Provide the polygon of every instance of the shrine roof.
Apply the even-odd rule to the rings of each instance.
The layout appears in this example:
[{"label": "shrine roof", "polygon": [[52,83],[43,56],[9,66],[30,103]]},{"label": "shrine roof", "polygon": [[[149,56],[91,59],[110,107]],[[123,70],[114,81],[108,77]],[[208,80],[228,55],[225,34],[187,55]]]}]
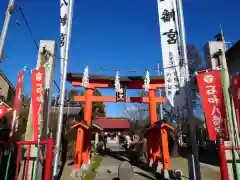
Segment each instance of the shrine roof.
[{"label": "shrine roof", "polygon": [[[115,80],[115,76],[98,75],[96,74],[89,74],[89,80],[98,81],[103,81],[101,80],[108,81],[114,82]],[[120,76],[120,81],[123,82],[142,81],[144,81],[145,77],[146,76]],[[83,73],[68,73],[67,76],[67,81],[71,82],[74,81],[79,80],[77,81],[82,80],[83,76]],[[150,80],[153,81],[163,81],[164,83],[164,77],[162,76],[150,76]]]},{"label": "shrine roof", "polygon": [[99,126],[104,130],[111,129],[129,129],[131,125],[130,122],[131,121],[127,118],[123,119],[119,119],[103,118],[97,118],[95,121],[95,123]]}]

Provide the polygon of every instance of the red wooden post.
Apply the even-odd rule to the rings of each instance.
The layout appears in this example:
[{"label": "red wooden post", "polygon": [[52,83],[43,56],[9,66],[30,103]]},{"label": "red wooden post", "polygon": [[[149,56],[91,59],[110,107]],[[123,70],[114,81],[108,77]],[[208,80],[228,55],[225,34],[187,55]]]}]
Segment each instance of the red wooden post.
[{"label": "red wooden post", "polygon": [[[152,162],[159,163],[157,162],[156,162],[157,156],[160,156],[160,142],[156,142],[156,139],[151,138],[154,137],[159,136],[159,134],[155,129],[150,131],[153,131],[150,133],[149,134],[147,138],[147,141],[151,141],[148,144],[150,147],[147,148],[152,151],[152,153],[149,152],[150,155],[151,153],[151,158],[150,160],[154,161]],[[148,92],[149,100],[149,107],[150,123],[150,127],[156,123],[157,121],[157,111],[156,94],[156,89],[149,89],[149,94]],[[151,133],[151,137],[150,135]]]},{"label": "red wooden post", "polygon": [[78,127],[77,130],[77,135],[76,146],[74,160],[74,169],[79,169],[81,166],[83,159],[82,150],[83,152],[83,145],[84,135],[84,131],[82,127]]},{"label": "red wooden post", "polygon": [[[92,102],[93,88],[90,88],[86,87],[85,97],[84,114],[84,120],[89,124],[87,125],[91,125],[92,121]],[[90,159],[91,141],[91,132],[90,130],[86,130],[84,131],[83,152],[83,164],[88,164]]]},{"label": "red wooden post", "polygon": [[166,127],[162,127],[161,130],[162,146],[162,150],[163,162],[163,166],[164,170],[169,170],[170,168],[170,158],[169,153],[168,142],[168,138],[167,129]]},{"label": "red wooden post", "polygon": [[53,152],[54,142],[53,138],[49,138],[51,139],[48,139],[46,152],[46,159],[45,163],[44,176],[44,180],[51,180],[52,178],[52,168],[53,156]]},{"label": "red wooden post", "polygon": [[218,141],[219,153],[220,169],[221,173],[221,180],[229,180],[228,171],[226,157],[224,143],[224,139],[223,139],[220,137],[218,137]]},{"label": "red wooden post", "polygon": [[26,164],[25,176],[25,180],[28,180],[28,175],[29,171],[28,173],[29,169],[29,164],[31,152],[31,145],[26,146],[28,147],[27,157]]}]

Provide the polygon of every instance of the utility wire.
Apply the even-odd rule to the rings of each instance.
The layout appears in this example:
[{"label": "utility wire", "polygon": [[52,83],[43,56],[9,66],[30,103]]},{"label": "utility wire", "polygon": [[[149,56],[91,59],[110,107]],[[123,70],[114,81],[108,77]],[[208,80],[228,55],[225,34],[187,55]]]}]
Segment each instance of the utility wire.
[{"label": "utility wire", "polygon": [[[123,72],[128,72],[132,73],[137,72],[144,72],[148,71],[151,72],[155,72],[159,70],[159,69],[155,68],[157,69],[150,70],[144,69],[146,70],[141,69],[143,70],[128,70],[126,69],[124,70],[108,68],[98,67],[98,69],[105,71],[111,71],[118,72],[116,71]],[[23,11],[22,7],[19,7],[18,9],[20,12],[24,20],[26,26],[36,47],[37,51],[39,48],[39,47],[34,37],[31,29],[28,22],[26,17]],[[183,63],[182,66],[183,66],[196,63],[197,62],[189,60],[188,63]],[[163,68],[163,70],[165,69],[169,69],[173,68],[180,67],[178,64],[177,66],[173,66],[165,68]],[[54,83],[59,92],[60,92],[60,89],[55,80],[53,80]],[[60,58],[62,57],[55,56],[58,59],[63,60],[61,59],[66,60],[65,58]],[[49,55],[53,57],[54,57],[54,55],[50,54]]]},{"label": "utility wire", "polygon": [[[126,70],[126,69],[124,70],[108,68],[98,67],[98,69],[105,71],[111,71],[118,72],[116,71],[123,72],[128,72],[132,73],[137,72],[144,72],[148,71],[150,72],[154,72],[158,71],[158,69],[150,70],[144,69],[146,70],[141,69],[143,70]],[[39,47],[34,37],[31,29],[28,22],[26,17],[23,11],[22,7],[19,7],[18,9],[20,12],[24,20],[26,26],[36,47],[36,48],[38,51]],[[190,61],[186,64],[183,63],[182,66],[188,65],[189,64],[193,64],[196,62],[194,61]],[[173,66],[165,68],[162,69],[169,69],[173,68],[180,67],[178,64],[177,66]],[[54,83],[58,90],[59,92],[60,90],[60,89],[55,80],[54,79]],[[57,59],[64,59],[65,61],[65,58],[63,58],[56,56]],[[51,57],[52,55],[52,57],[55,55],[50,54]]]},{"label": "utility wire", "polygon": [[24,15],[22,7],[19,7],[18,9],[20,12],[23,18],[27,28],[31,36],[32,40],[33,40],[35,45],[38,51],[39,47],[34,37],[31,29],[29,25],[25,15]]},{"label": "utility wire", "polygon": [[[123,72],[132,72],[130,73],[139,72],[144,72],[148,71],[151,72],[155,72],[159,70],[160,69],[155,68],[157,69],[147,70],[148,69],[144,70],[143,69],[141,70],[129,70],[125,69],[119,70],[121,69],[108,68],[98,67],[98,69],[105,71],[111,71],[118,72],[116,71]],[[189,62],[191,63],[183,63],[183,64],[182,66],[176,65],[178,66],[172,66],[164,68],[163,67],[163,71],[165,69],[169,69],[179,67],[179,68],[186,65],[192,64],[196,63],[191,61]]]},{"label": "utility wire", "polygon": [[[38,52],[39,49],[39,46],[36,41],[34,37],[31,29],[28,22],[26,17],[23,11],[22,7],[18,7],[18,9],[20,12],[24,20],[26,26],[29,32],[29,34],[30,34],[33,41]],[[60,92],[60,89],[58,85],[54,79],[53,81],[54,83],[59,92]],[[50,56],[54,56],[52,55],[50,54]]]}]

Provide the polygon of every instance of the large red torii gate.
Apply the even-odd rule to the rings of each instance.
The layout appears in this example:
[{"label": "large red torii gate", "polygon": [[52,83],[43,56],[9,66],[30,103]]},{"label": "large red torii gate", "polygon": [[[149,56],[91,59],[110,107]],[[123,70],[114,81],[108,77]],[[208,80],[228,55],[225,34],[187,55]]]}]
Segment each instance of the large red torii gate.
[{"label": "large red torii gate", "polygon": [[[92,130],[88,127],[92,126],[92,102],[117,102],[116,96],[94,96],[93,93],[95,89],[100,88],[114,88],[115,76],[90,75],[89,76],[89,84],[85,87],[86,91],[84,96],[75,96],[73,101],[81,102],[85,102],[84,109],[84,120],[86,124],[82,123],[76,124],[73,128],[77,127],[76,153],[75,168],[79,168],[83,164],[89,164],[90,157],[91,141],[91,134]],[[153,162],[158,163],[161,159],[163,162],[163,168],[167,170],[170,168],[170,161],[168,147],[168,141],[167,136],[166,129],[171,128],[167,125],[162,124],[158,126],[159,122],[157,122],[157,103],[163,103],[167,100],[163,97],[157,97],[156,92],[157,88],[164,88],[164,78],[159,76],[151,76],[150,86],[149,91],[147,97],[127,97],[124,102],[143,103],[149,103],[150,127],[149,132],[147,138],[148,154],[149,159]],[[144,77],[140,76],[121,76],[121,84],[127,89],[144,89]],[[82,82],[83,74],[72,73],[68,73],[67,79],[73,86],[77,86],[82,87]]]}]

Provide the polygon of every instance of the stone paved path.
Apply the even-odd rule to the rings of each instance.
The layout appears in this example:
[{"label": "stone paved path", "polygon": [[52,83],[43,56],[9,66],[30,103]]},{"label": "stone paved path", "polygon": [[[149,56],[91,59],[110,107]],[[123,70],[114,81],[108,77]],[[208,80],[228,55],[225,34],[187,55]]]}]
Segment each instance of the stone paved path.
[{"label": "stone paved path", "polygon": [[[108,144],[107,147],[108,148],[111,150],[111,155],[107,156],[104,156],[103,160],[100,166],[97,170],[97,174],[95,180],[117,180],[118,176],[118,168],[119,164],[125,160],[129,160],[122,156],[120,155],[124,153],[124,152],[118,145],[114,144]],[[133,166],[134,177],[132,178],[135,180],[156,180],[152,173],[146,171],[135,166]],[[112,157],[115,156],[116,154],[116,157]]]},{"label": "stone paved path", "polygon": [[[109,145],[112,147],[108,147],[112,150],[111,156],[106,156],[104,157],[100,167],[97,171],[97,175],[95,179],[96,180],[108,180],[106,179],[112,180],[117,178],[118,176],[118,167],[121,162],[128,159],[125,158],[125,157],[115,153],[116,157],[112,157],[113,154],[114,156],[114,152],[118,152],[118,154],[120,150],[118,145]],[[201,176],[201,180],[219,180],[221,179],[220,175],[220,171],[219,167],[202,163],[200,163]],[[188,169],[188,164],[187,159],[180,157],[176,157],[178,158],[171,158],[171,167],[174,169],[180,169],[183,173],[183,180],[189,180]],[[134,175],[134,179],[139,180],[145,180],[149,179],[152,180],[156,179],[152,173],[146,171],[135,166],[133,166]]]},{"label": "stone paved path", "polygon": [[[216,166],[206,164],[202,163],[200,163],[201,179],[202,180],[219,180],[221,179],[220,172],[220,168]],[[183,180],[189,180],[188,169],[188,164],[187,159],[180,157],[176,158],[172,158],[171,161],[171,167],[174,169],[180,169],[183,173]]]},{"label": "stone paved path", "polygon": [[[100,167],[96,170],[97,172],[95,180],[118,180],[118,168],[119,164],[125,160],[129,160],[124,156],[124,151],[117,145],[111,144],[107,146],[111,151],[112,152],[108,155],[104,156],[102,161]],[[201,170],[201,180],[219,180],[221,179],[220,175],[220,171],[219,167],[202,163],[200,164]],[[179,158],[172,158],[171,161],[171,167],[174,169],[179,169],[183,172],[184,176],[183,175],[183,180],[189,180],[188,173],[188,165],[187,160],[181,157],[177,157]],[[134,176],[134,180],[157,180],[152,173],[148,172],[147,170],[141,169],[135,166],[133,166]],[[68,161],[65,166],[64,171],[62,175],[61,180],[72,180],[71,176],[70,176],[72,168],[73,167],[68,165]]]}]

